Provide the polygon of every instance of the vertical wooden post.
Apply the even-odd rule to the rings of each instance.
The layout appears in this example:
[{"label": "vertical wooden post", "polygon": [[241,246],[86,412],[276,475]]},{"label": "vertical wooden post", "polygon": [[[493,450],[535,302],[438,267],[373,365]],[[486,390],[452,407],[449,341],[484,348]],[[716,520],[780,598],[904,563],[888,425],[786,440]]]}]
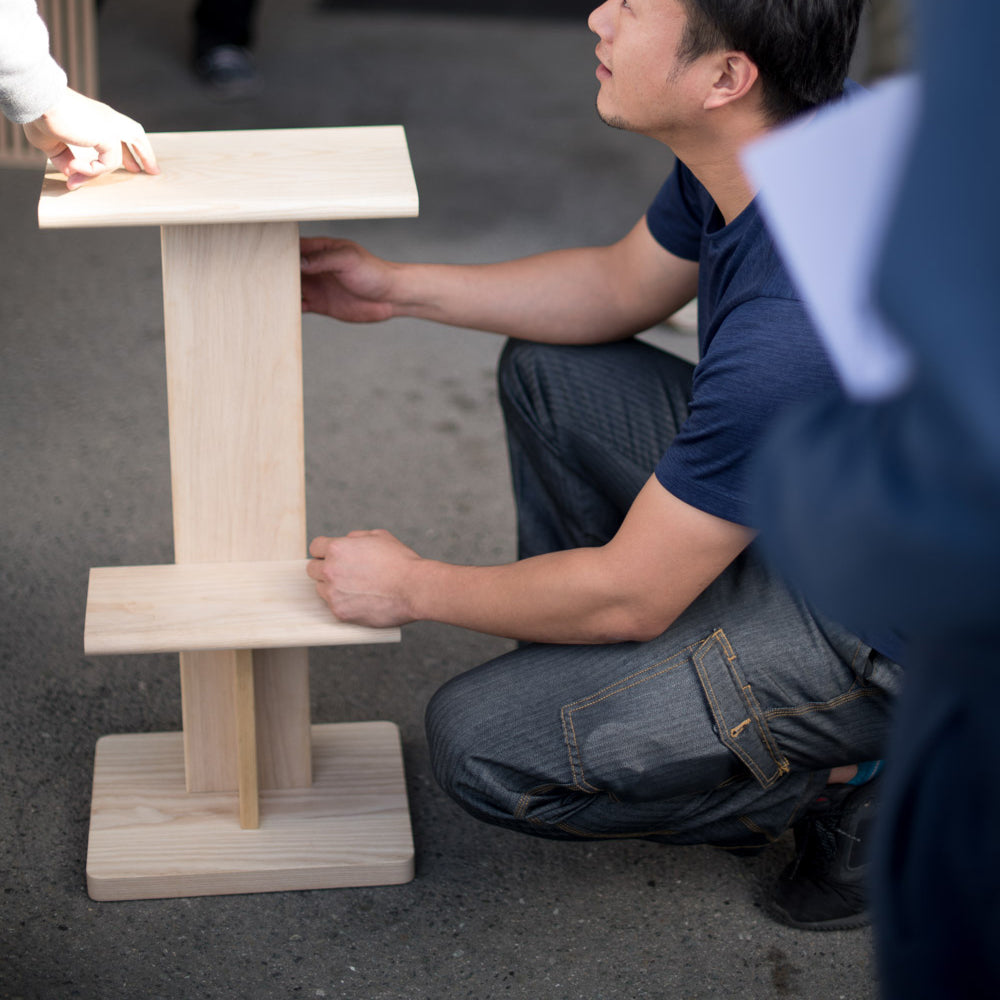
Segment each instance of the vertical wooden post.
[{"label": "vertical wooden post", "polygon": [[237,651],[234,681],[234,691],[237,738],[238,790],[240,825],[242,829],[257,829],[259,825],[259,782],[255,714],[254,675],[253,655],[249,650]]},{"label": "vertical wooden post", "polygon": [[[163,226],[161,232],[175,553],[176,563],[290,559],[305,556],[305,498],[298,226],[294,222]],[[297,648],[254,652],[258,756],[261,788],[307,787],[311,781],[308,666],[307,650]],[[232,686],[235,651],[180,654],[187,787],[191,791],[221,791],[237,789],[237,725]]]}]

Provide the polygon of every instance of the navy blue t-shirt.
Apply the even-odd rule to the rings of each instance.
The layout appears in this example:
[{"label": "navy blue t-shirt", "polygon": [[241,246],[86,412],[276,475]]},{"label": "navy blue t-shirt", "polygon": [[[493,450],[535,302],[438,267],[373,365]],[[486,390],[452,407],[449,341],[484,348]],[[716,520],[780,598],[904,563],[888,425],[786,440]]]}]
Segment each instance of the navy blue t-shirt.
[{"label": "navy blue t-shirt", "polygon": [[650,233],[668,252],[699,262],[698,305],[699,364],[695,367],[689,416],[656,467],[655,476],[668,491],[690,505],[730,521],[751,527],[749,472],[753,455],[770,421],[788,405],[835,391],[838,383],[826,355],[761,218],[754,201],[727,226],[710,195],[688,168],[679,162],[646,213]]},{"label": "navy blue t-shirt", "polygon": [[[758,445],[775,415],[790,404],[839,391],[839,382],[759,214],[754,201],[727,226],[707,190],[679,161],[646,214],[651,235],[667,250],[682,258],[699,261],[698,312],[699,361],[694,373],[689,416],[656,467],[655,474],[664,488],[688,504],[727,520],[752,527],[749,470]],[[867,643],[895,660],[901,659],[902,641],[893,631],[884,628],[879,634],[862,636]]]}]

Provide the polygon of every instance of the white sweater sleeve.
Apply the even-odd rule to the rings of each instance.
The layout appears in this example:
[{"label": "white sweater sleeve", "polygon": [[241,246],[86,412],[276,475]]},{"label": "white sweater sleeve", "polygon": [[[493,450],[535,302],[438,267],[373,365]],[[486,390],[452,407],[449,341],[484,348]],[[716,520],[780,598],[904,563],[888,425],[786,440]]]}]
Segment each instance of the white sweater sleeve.
[{"label": "white sweater sleeve", "polygon": [[17,123],[33,121],[55,104],[61,96],[67,84],[66,74],[50,56],[47,29],[38,14],[35,0],[0,0],[0,111],[11,121]]}]

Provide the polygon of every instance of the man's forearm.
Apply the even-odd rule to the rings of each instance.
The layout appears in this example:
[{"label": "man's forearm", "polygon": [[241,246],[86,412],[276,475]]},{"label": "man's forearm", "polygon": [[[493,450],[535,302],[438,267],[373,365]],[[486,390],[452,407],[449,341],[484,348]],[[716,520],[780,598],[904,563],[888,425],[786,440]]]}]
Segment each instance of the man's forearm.
[{"label": "man's forearm", "polygon": [[754,538],[752,529],[712,516],[677,499],[650,476],[614,538],[605,545],[554,552],[497,567],[463,567],[423,560],[410,561],[400,574],[410,618],[438,621],[523,640],[562,643],[597,643],[650,640],[663,632]]},{"label": "man's forearm", "polygon": [[501,263],[474,265],[396,263],[381,259],[352,241],[312,237],[302,241],[302,309],[351,322],[377,322],[396,316],[408,316],[540,342],[571,344],[599,343],[624,338],[649,328],[691,300],[697,289],[698,264],[669,254],[651,235],[643,218],[623,238],[610,246],[560,250]]},{"label": "man's forearm", "polygon": [[482,265],[406,265],[400,268],[393,294],[394,312],[448,324],[542,342],[586,344],[625,338],[650,327],[664,317],[663,307],[655,298],[633,294],[631,282],[621,276],[615,247],[593,247],[562,250],[502,263]]},{"label": "man's forearm", "polygon": [[407,575],[406,586],[414,619],[431,620],[518,640],[573,644],[592,644],[648,639],[662,631],[671,622],[662,617],[662,601],[655,609],[645,608],[643,598],[631,593],[611,566],[606,548],[587,548],[556,552],[505,565],[488,567],[460,566],[423,559],[413,565]]},{"label": "man's forearm", "polygon": [[384,529],[358,530],[341,537],[320,536],[312,540],[307,574],[317,583],[317,592],[340,620],[377,627],[399,626],[417,620],[430,620],[522,640],[561,643],[597,643],[646,640],[661,634],[752,540],[752,530],[701,511],[676,498],[650,476],[614,538],[604,545],[553,552],[501,566],[483,567],[458,566],[423,558]]}]

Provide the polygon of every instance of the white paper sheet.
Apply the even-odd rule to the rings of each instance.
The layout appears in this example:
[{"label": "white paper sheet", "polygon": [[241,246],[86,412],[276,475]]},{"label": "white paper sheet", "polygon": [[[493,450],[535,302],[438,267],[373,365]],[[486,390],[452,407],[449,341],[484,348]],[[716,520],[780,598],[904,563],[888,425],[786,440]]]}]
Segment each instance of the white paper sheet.
[{"label": "white paper sheet", "polygon": [[872,282],[904,160],[917,119],[920,91],[916,78],[909,76],[893,79],[866,93],[824,108],[810,120],[781,128],[746,148],[742,164],[759,192],[760,209],[848,394],[864,401],[882,398],[900,390],[912,368],[907,350],[881,318],[872,297]]}]

